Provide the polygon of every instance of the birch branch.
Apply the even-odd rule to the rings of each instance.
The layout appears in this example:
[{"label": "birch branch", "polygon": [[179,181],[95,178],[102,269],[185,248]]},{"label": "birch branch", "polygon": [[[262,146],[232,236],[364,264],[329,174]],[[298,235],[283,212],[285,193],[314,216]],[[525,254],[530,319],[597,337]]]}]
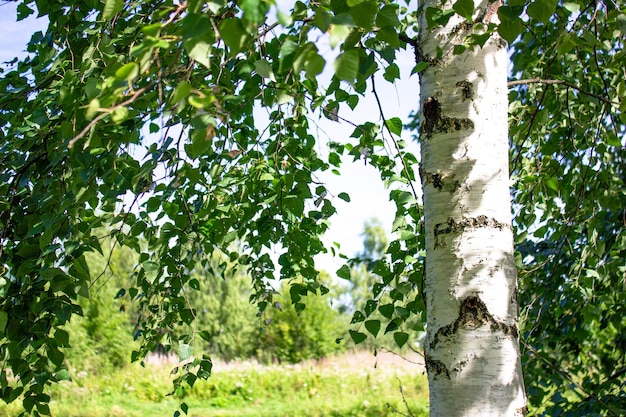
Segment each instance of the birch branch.
[{"label": "birch branch", "polygon": [[561,80],[543,79],[537,78],[532,79],[526,79],[511,81],[507,83],[507,87],[509,88],[520,85],[536,84],[557,85],[563,85],[567,87],[578,91],[584,94],[598,99],[608,104],[613,104],[618,105],[620,104],[606,98],[591,92],[585,90],[567,81]]}]

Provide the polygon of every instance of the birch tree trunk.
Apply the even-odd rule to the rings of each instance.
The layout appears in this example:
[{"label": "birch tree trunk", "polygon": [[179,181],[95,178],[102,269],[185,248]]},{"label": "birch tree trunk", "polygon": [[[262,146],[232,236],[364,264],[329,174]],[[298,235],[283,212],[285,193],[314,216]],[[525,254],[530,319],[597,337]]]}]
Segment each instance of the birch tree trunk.
[{"label": "birch tree trunk", "polygon": [[425,16],[429,7],[445,10],[451,9],[454,1],[422,0],[419,42],[425,60],[429,61],[429,66],[421,75],[421,161],[420,174],[423,182],[427,256],[425,291],[428,318],[425,351],[430,390],[431,417],[482,416],[523,416],[527,409],[519,352],[517,276],[514,258],[508,167],[508,128],[507,55],[505,42],[493,34],[482,48],[478,46],[455,55],[452,48],[463,44],[464,37],[497,18],[497,1],[474,0],[473,25],[456,13],[443,27],[429,28]]}]

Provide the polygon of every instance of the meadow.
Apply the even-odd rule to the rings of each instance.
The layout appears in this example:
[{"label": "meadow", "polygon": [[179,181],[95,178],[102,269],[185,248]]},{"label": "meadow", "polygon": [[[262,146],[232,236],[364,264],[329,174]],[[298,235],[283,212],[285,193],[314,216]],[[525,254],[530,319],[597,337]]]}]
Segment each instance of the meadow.
[{"label": "meadow", "polygon": [[[375,357],[370,352],[351,352],[316,361],[308,361],[293,365],[278,364],[264,365],[251,361],[224,363],[219,361],[214,364],[212,376],[206,381],[198,381],[183,399],[189,406],[188,416],[196,417],[239,417],[248,416],[271,417],[322,417],[427,416],[428,394],[426,376],[418,356],[411,356],[408,361],[388,352],[380,353]],[[165,395],[171,390],[171,370],[177,364],[172,359],[152,356],[145,361],[145,367],[135,364],[105,375],[90,375],[79,371],[74,374],[72,380],[50,388],[52,416],[75,417],[129,417],[172,416],[179,406],[179,398]],[[0,406],[0,416],[16,416],[22,409],[19,404],[4,405]]]}]

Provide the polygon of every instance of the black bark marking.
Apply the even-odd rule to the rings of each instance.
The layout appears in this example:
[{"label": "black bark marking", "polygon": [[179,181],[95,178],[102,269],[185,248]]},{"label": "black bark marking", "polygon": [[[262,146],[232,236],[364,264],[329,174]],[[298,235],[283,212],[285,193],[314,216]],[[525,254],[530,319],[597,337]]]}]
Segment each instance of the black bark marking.
[{"label": "black bark marking", "polygon": [[425,133],[429,134],[433,133],[435,126],[440,122],[441,118],[441,106],[437,99],[433,97],[430,97],[424,100],[422,108],[423,108],[424,120],[423,129]]},{"label": "black bark marking", "polygon": [[439,223],[434,226],[435,248],[445,246],[445,242],[439,236],[454,233],[458,233],[464,231],[465,229],[486,228],[496,228],[500,230],[505,229],[503,228],[511,229],[511,226],[500,222],[492,218],[490,218],[484,215],[480,215],[474,218],[472,217],[464,217],[458,222],[451,217],[449,217],[447,223]]},{"label": "black bark marking", "polygon": [[420,165],[419,172],[420,176],[423,186],[430,184],[435,188],[441,191],[445,190],[452,193],[456,191],[460,186],[460,182],[456,180],[451,181],[450,177],[442,174],[438,172],[436,173],[430,173],[423,170]]},{"label": "black bark marking", "polygon": [[463,80],[456,83],[456,86],[461,88],[462,89],[462,93],[463,101],[468,100],[472,100],[474,97],[473,84],[467,80]]},{"label": "black bark marking", "polygon": [[500,332],[507,336],[510,336],[517,339],[518,335],[516,324],[508,325],[497,320],[493,317],[482,300],[476,295],[468,297],[461,301],[459,309],[459,314],[457,318],[454,322],[439,329],[429,347],[434,350],[441,339],[451,336],[457,333],[460,328],[471,329],[476,329],[488,324],[493,332]]},{"label": "black bark marking", "polygon": [[458,373],[462,371],[469,363],[469,361],[467,360],[463,360],[458,363],[452,368],[452,371]]},{"label": "black bark marking", "polygon": [[422,106],[424,117],[424,122],[421,127],[421,132],[425,134],[426,139],[430,139],[433,133],[446,133],[463,130],[470,130],[474,128],[474,124],[472,120],[467,118],[454,118],[443,116],[442,112],[441,105],[437,99],[433,97],[429,97],[423,101]]},{"label": "black bark marking", "polygon": [[426,369],[428,374],[433,376],[434,380],[435,379],[443,375],[450,380],[450,372],[444,363],[438,360],[432,358],[428,355],[425,355],[425,361]]},{"label": "black bark marking", "polygon": [[443,185],[444,185],[442,177],[440,174],[432,174],[432,179],[433,185],[435,188],[440,190],[443,189]]}]

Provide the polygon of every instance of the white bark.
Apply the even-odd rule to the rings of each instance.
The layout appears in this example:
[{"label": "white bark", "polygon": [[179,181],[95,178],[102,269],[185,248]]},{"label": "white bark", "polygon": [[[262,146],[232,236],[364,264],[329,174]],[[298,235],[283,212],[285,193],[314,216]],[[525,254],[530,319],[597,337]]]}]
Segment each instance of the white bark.
[{"label": "white bark", "polygon": [[[518,308],[509,187],[507,110],[508,106],[507,75],[508,59],[504,42],[494,34],[482,48],[478,47],[458,55],[451,53],[454,44],[463,44],[463,38],[477,28],[455,14],[446,26],[428,30],[425,18],[421,20],[419,41],[424,57],[432,62],[421,75],[422,121],[421,126],[421,176],[423,181],[427,259],[425,290],[428,318],[425,350],[430,389],[431,417],[523,416],[526,402],[520,362],[517,322]],[[487,0],[475,0],[474,22],[497,18],[493,4]],[[453,1],[421,0],[421,7],[452,8]],[[437,48],[443,53],[437,58]]]}]

